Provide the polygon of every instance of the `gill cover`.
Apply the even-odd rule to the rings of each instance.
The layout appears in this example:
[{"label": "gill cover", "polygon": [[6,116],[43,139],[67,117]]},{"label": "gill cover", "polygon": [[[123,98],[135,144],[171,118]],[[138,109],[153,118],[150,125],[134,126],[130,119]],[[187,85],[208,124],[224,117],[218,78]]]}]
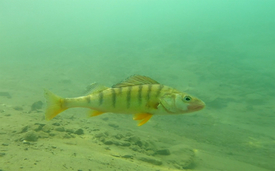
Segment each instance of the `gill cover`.
[{"label": "gill cover", "polygon": [[180,113],[185,111],[186,110],[187,110],[188,103],[183,102],[182,97],[182,95],[177,93],[178,94],[167,94],[163,95],[160,99],[160,103],[168,112],[175,113]]}]

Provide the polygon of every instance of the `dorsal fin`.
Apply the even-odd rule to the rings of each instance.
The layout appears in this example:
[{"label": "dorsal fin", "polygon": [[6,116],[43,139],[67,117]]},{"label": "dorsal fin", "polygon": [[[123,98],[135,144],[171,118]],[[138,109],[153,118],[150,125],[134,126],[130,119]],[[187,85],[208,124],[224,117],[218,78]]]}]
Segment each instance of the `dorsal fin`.
[{"label": "dorsal fin", "polygon": [[148,77],[139,75],[134,75],[127,78],[127,79],[119,83],[112,86],[112,88],[124,87],[129,86],[139,85],[150,84],[159,84],[158,82]]}]

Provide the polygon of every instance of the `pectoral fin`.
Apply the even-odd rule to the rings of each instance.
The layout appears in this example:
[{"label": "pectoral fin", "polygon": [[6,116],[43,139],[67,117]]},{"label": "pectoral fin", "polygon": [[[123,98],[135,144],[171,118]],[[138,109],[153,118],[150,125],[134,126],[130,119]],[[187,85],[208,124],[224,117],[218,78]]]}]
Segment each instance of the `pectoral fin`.
[{"label": "pectoral fin", "polygon": [[135,114],[133,118],[133,120],[141,120],[138,125],[138,126],[142,126],[144,124],[148,121],[149,121],[152,116],[152,114],[142,113],[140,114]]},{"label": "pectoral fin", "polygon": [[91,109],[88,113],[88,117],[92,117],[100,115],[104,113],[106,112],[104,112],[92,110]]}]

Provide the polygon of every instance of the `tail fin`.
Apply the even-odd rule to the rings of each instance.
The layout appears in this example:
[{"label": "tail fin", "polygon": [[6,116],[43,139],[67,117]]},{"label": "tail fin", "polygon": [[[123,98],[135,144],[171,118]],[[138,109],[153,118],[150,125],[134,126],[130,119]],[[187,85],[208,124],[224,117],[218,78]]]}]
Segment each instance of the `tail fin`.
[{"label": "tail fin", "polygon": [[63,111],[67,109],[68,108],[64,107],[64,99],[56,95],[48,90],[44,89],[44,96],[46,99],[47,106],[45,114],[45,118],[46,120],[50,120],[54,118],[56,116]]}]

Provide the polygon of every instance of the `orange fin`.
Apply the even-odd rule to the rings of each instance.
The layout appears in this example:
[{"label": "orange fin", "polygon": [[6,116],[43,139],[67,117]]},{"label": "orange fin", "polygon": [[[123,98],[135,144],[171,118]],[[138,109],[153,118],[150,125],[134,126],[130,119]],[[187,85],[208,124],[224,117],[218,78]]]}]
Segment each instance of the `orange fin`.
[{"label": "orange fin", "polygon": [[100,115],[106,112],[97,111],[91,110],[90,112],[89,110],[88,117],[92,117]]},{"label": "orange fin", "polygon": [[150,120],[150,118],[154,115],[146,113],[142,113],[140,114],[135,114],[133,118],[133,120],[141,120],[138,125],[139,126],[141,126]]}]

